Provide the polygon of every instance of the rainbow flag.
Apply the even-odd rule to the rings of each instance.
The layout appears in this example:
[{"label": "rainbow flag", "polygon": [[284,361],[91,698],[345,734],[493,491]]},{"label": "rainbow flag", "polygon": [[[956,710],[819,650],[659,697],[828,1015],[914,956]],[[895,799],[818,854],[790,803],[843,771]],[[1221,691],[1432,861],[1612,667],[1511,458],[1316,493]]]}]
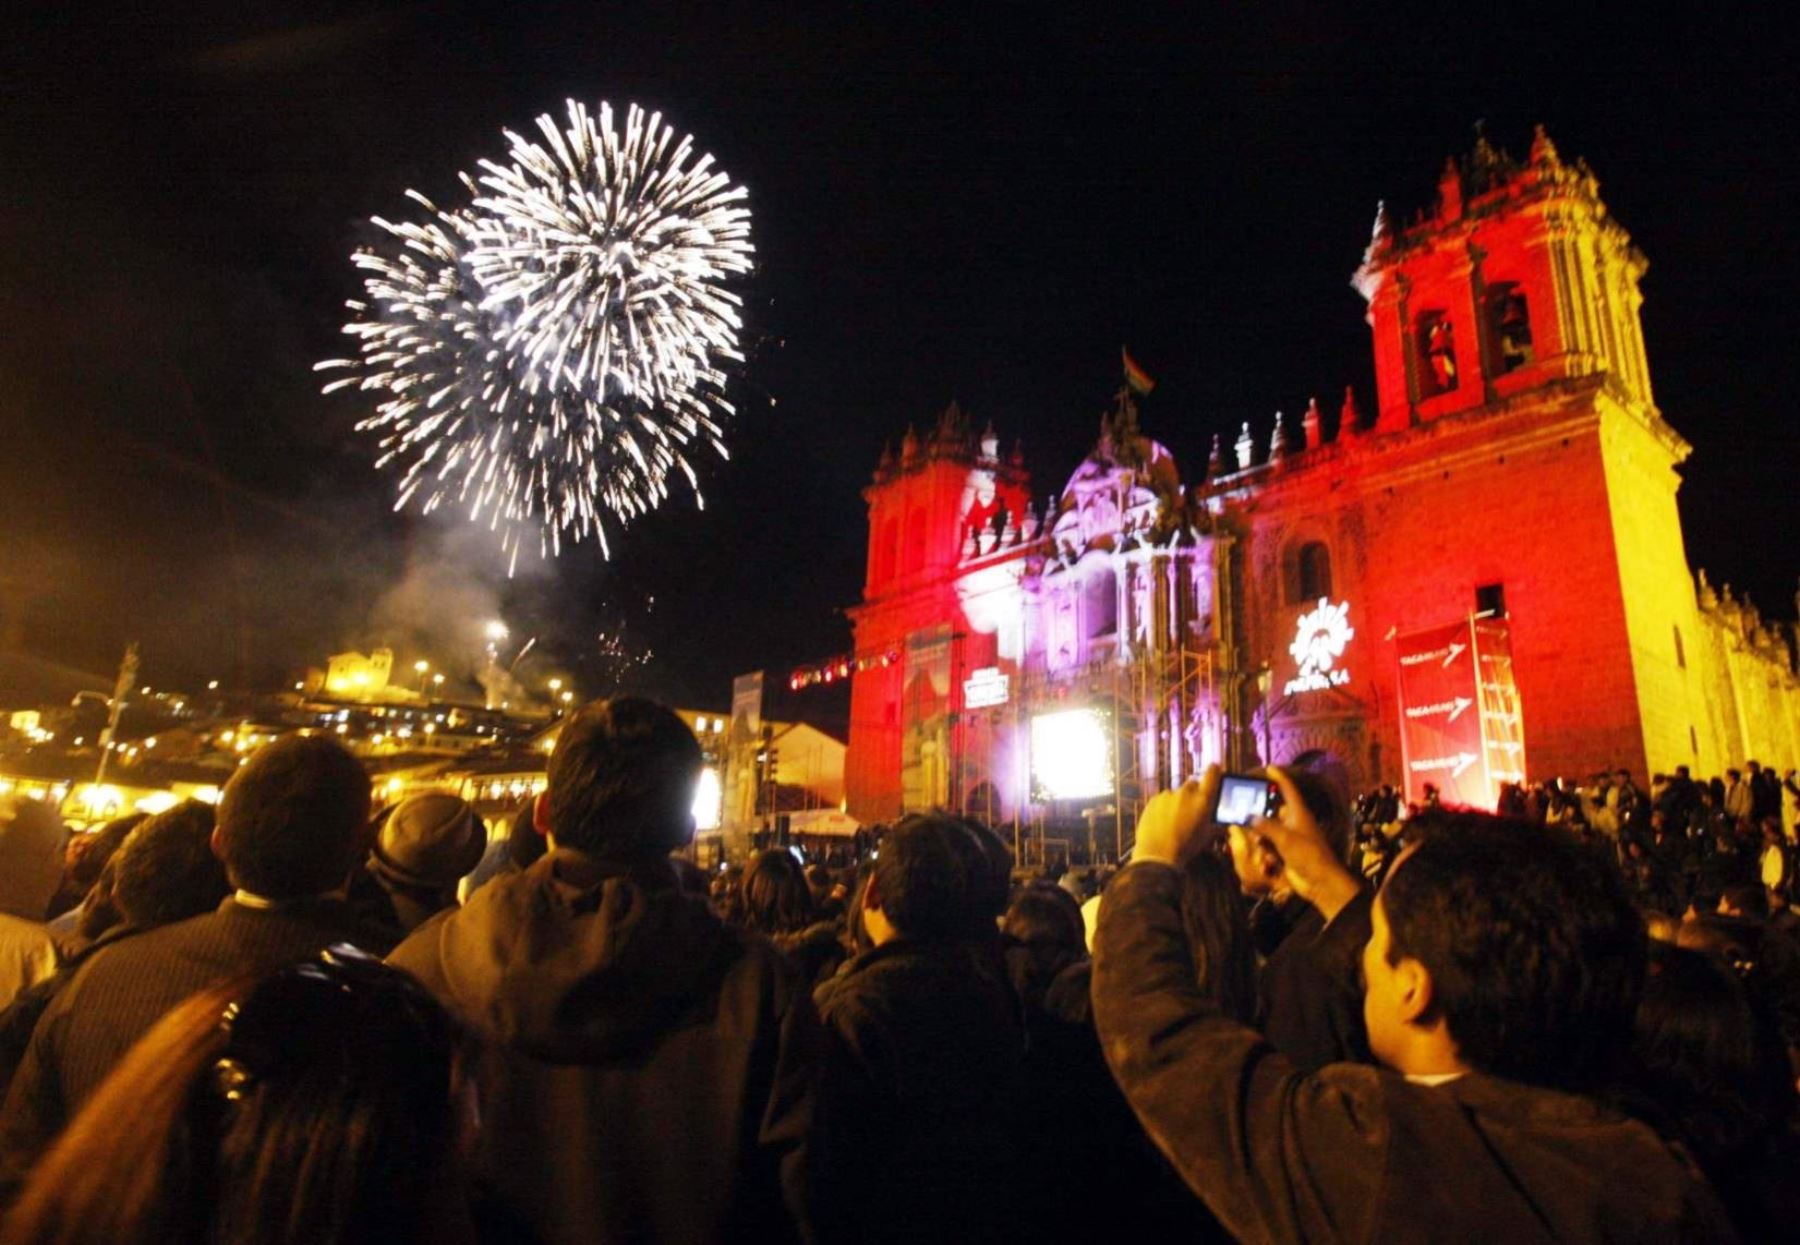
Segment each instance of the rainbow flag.
[{"label": "rainbow flag", "polygon": [[1125,379],[1132,392],[1140,396],[1146,396],[1155,388],[1155,382],[1133,359],[1126,348],[1121,346],[1121,354]]}]

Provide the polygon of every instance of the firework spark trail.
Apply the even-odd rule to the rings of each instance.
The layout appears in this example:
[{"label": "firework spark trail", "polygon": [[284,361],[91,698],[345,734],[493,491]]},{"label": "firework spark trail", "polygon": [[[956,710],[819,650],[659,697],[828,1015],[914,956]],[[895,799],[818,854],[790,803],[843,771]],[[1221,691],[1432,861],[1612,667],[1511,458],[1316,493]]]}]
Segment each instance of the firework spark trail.
[{"label": "firework spark trail", "polygon": [[374,221],[392,244],[355,253],[367,297],[348,304],[356,316],[343,330],[358,343],[358,356],[316,365],[352,373],[325,386],[326,393],[351,386],[377,397],[375,412],[356,427],[380,435],[377,466],[400,472],[397,509],[417,500],[425,514],[451,502],[496,532],[515,564],[522,540],[535,530],[543,555],[592,535],[607,551],[607,518],[621,525],[659,505],[668,496],[670,471],[680,471],[703,505],[691,452],[701,445],[727,457],[723,428],[735,412],[724,396],[727,369],[742,363],[740,300],[724,283],[750,271],[753,253],[746,193],[656,115],[630,105],[621,131],[607,103],[595,113],[570,100],[565,125],[539,117],[540,143],[506,130],[509,163],[481,160],[479,178],[462,177],[467,203],[446,209],[409,190],[428,216],[421,222]]}]

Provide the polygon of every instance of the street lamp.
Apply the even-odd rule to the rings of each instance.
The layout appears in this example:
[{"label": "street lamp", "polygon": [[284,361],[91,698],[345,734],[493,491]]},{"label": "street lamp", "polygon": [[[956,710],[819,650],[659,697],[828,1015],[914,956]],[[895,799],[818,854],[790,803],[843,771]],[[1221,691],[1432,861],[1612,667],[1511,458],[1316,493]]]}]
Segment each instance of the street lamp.
[{"label": "street lamp", "polygon": [[427,660],[422,659],[415,661],[413,667],[416,673],[419,677],[419,688],[422,693],[425,685],[425,676],[430,667]]}]

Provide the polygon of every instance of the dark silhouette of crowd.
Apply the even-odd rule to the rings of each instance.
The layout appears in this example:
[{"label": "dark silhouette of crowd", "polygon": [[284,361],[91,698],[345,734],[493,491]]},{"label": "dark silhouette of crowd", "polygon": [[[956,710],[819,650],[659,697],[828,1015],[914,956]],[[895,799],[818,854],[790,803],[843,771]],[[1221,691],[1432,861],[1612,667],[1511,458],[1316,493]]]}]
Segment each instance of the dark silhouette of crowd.
[{"label": "dark silhouette of crowd", "polygon": [[427,793],[374,809],[367,772],[335,739],[292,735],[251,754],[214,806],[191,802],[70,837],[48,806],[9,795],[0,810],[0,1245],[136,1245],[151,1242],[410,1242],[1359,1241],[1766,1241],[1800,1239],[1800,956],[1794,911],[1794,783],[1753,762],[1709,784],[1678,770],[1638,788],[1628,773],[1506,789],[1498,816],[1377,790],[1352,801],[1324,772],[1271,769],[1280,811],[1248,827],[1215,825],[1217,770],[1149,801],[1123,867],[1058,876],[1019,869],[1004,838],[980,822],[941,813],[909,815],[842,845],[761,841],[743,863],[704,872],[689,857],[699,743],[670,709],[624,695],[571,714],[550,757],[545,792],[492,829],[458,796]]}]

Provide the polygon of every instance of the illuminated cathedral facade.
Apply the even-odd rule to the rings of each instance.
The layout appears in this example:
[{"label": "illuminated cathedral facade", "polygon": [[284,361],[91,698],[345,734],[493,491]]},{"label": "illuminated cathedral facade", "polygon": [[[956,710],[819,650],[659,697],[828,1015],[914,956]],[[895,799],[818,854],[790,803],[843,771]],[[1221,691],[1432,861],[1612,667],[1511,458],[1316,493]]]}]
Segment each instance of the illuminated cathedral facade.
[{"label": "illuminated cathedral facade", "polygon": [[1184,482],[1170,453],[1141,430],[1135,369],[1102,423],[1097,445],[1052,499],[1037,505],[1021,458],[954,408],[884,457],[866,491],[871,534],[862,603],[851,610],[856,654],[846,778],[849,813],[866,821],[932,807],[955,808],[993,821],[1110,828],[1123,837],[1143,799],[1215,762],[1239,767],[1307,758],[1338,771],[1353,790],[1391,781],[1417,798],[1429,781],[1448,801],[1490,806],[1505,781],[1588,777],[1601,770],[1720,772],[1753,756],[1782,766],[1800,757],[1796,636],[1689,571],[1676,504],[1677,468],[1691,449],[1655,406],[1639,317],[1645,260],[1604,206],[1587,165],[1564,161],[1541,129],[1522,163],[1480,139],[1472,155],[1445,166],[1434,210],[1401,227],[1380,213],[1354,284],[1367,301],[1378,391],[1366,415],[1347,390],[1340,407],[1218,443],[1197,482]]}]

